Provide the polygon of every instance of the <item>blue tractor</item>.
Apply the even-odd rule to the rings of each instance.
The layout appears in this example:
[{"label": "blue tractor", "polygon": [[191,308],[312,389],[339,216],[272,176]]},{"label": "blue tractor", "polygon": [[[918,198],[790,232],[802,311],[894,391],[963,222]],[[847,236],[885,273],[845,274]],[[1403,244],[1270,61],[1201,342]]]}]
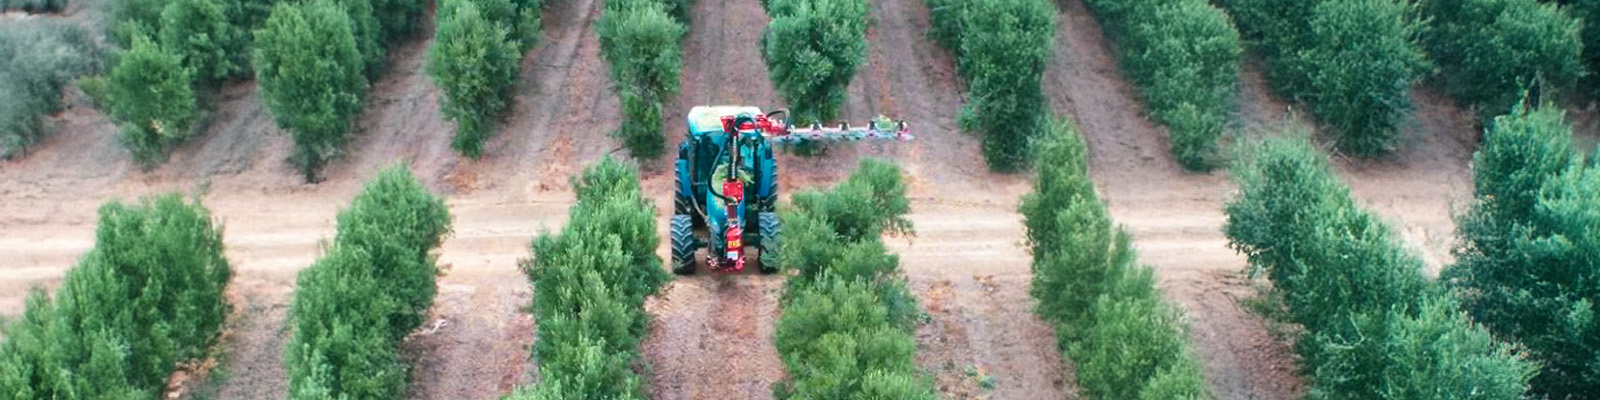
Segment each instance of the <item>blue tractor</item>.
[{"label": "blue tractor", "polygon": [[852,128],[846,125],[835,128],[816,126],[799,129],[789,126],[782,118],[786,111],[763,113],[759,108],[743,106],[701,106],[692,108],[687,117],[687,137],[679,146],[675,169],[674,213],[669,222],[673,272],[680,274],[693,274],[697,266],[696,253],[702,246],[708,250],[704,259],[708,269],[717,272],[742,272],[746,264],[745,247],[752,246],[759,250],[759,270],[763,273],[777,272],[777,265],[771,261],[776,252],[781,225],[776,213],[778,199],[777,166],[772,146],[810,141],[852,141],[870,139],[908,140],[912,138],[903,122],[894,122],[880,117],[864,128]]}]

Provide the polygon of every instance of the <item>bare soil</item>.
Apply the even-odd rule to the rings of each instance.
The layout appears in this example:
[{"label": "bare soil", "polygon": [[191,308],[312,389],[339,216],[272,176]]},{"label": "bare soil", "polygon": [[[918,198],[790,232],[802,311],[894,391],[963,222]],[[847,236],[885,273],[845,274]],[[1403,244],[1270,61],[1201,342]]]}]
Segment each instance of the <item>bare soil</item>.
[{"label": "bare soil", "polygon": [[[480,161],[462,158],[448,148],[454,125],[439,117],[439,93],[421,70],[432,27],[392,51],[389,72],[376,83],[345,156],[328,167],[319,184],[306,184],[286,161],[292,146],[248,82],[225,86],[207,130],[175,150],[170,161],[150,171],[138,169],[114,140],[115,127],[76,90],[67,97],[73,107],[54,118],[61,128],[25,157],[0,166],[0,315],[19,314],[27,287],[54,288],[64,270],[92,245],[96,209],[103,201],[177,190],[200,198],[225,225],[226,253],[238,273],[229,290],[237,311],[223,340],[223,378],[212,393],[227,399],[282,398],[287,390],[282,351],[290,333],[284,326],[297,272],[315,260],[334,231],[334,217],[369,175],[394,162],[408,163],[428,187],[447,196],[456,229],[437,254],[443,270],[431,318],[403,346],[414,367],[409,397],[421,399],[489,399],[536,378],[537,362],[529,357],[536,323],[522,311],[532,291],[517,267],[532,236],[563,224],[572,197],[567,177],[620,146],[606,134],[623,123],[593,28],[604,0],[553,1],[544,12],[544,37],[525,59],[515,101]],[[922,0],[872,1],[869,57],[850,85],[844,116],[856,124],[879,114],[908,120],[919,139],[913,142],[840,144],[819,159],[781,155],[783,191],[838,182],[865,156],[897,160],[906,170],[917,236],[888,239],[929,319],[917,329],[918,361],[945,397],[980,399],[1077,398],[1069,361],[1061,359],[1052,328],[1035,317],[1027,290],[1031,275],[1016,201],[1030,189],[1028,177],[987,173],[976,136],[960,132],[955,120],[964,92],[949,54],[926,37],[929,10]],[[1195,342],[1213,391],[1222,399],[1289,399],[1304,391],[1289,349],[1240,300],[1256,296],[1256,283],[1243,276],[1244,260],[1226,247],[1221,206],[1232,190],[1225,173],[1185,173],[1167,154],[1166,132],[1143,117],[1136,90],[1121,78],[1113,50],[1080,0],[1059,0],[1061,22],[1045,82],[1054,112],[1074,119],[1089,140],[1091,171],[1116,220],[1134,233],[1142,261],[1156,268],[1164,293],[1189,312]],[[783,276],[682,276],[647,303],[652,329],[642,349],[650,395],[659,399],[766,398],[784,370],[771,341]],[[1463,207],[1470,187],[1467,163],[1477,135],[1469,116],[1443,97],[1421,89],[1404,148],[1390,159],[1356,162],[1336,157],[1339,170],[1361,200],[1392,221],[1434,268],[1449,262],[1452,207]],[[768,20],[757,1],[699,0],[685,45],[683,89],[669,111],[706,103],[782,107],[761,62],[759,40]],[[1268,93],[1253,62],[1246,69],[1240,101],[1240,137],[1270,134],[1300,118]],[[643,161],[644,183],[666,220],[670,198],[670,159]],[[680,118],[667,119],[669,145],[676,145],[684,128]],[[1593,131],[1591,111],[1579,126]]]}]

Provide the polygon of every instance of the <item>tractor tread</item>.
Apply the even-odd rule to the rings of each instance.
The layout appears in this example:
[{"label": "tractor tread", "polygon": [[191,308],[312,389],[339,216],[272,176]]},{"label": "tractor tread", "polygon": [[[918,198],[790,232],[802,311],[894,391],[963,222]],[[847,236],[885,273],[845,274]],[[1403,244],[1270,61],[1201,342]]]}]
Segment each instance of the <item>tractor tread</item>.
[{"label": "tractor tread", "polygon": [[698,245],[693,229],[693,222],[689,215],[673,215],[670,221],[671,261],[673,273],[681,275],[692,275],[695,271],[695,262],[694,258]]},{"label": "tractor tread", "polygon": [[778,254],[779,236],[781,232],[781,222],[775,212],[760,212],[758,218],[760,239],[760,272],[764,274],[771,274],[779,271],[776,258]]}]

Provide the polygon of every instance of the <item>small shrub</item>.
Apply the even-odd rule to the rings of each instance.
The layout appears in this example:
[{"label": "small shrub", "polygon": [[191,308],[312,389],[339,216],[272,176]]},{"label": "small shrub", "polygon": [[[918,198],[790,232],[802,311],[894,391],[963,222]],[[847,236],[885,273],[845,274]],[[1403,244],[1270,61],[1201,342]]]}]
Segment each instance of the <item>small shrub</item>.
[{"label": "small shrub", "polygon": [[276,5],[262,30],[256,31],[254,65],[263,98],[280,127],[289,131],[296,144],[292,158],[308,181],[312,181],[321,165],[338,154],[344,138],[352,126],[352,118],[359,113],[368,85],[363,74],[363,60],[351,30],[350,20],[339,6],[328,0],[315,0],[305,3]]},{"label": "small shrub", "polygon": [[1390,152],[1396,143],[1399,125],[1409,108],[1409,90],[1428,63],[1414,38],[1418,35],[1418,24],[1407,19],[1414,12],[1408,4],[1391,0],[1335,0],[1318,5],[1310,22],[1308,45],[1290,62],[1303,74],[1306,86],[1295,90],[1295,97],[1306,100],[1312,113],[1326,124],[1340,149],[1362,156],[1375,156]]},{"label": "small shrub", "polygon": [[655,207],[641,196],[638,174],[633,168],[608,158],[588,167],[572,181],[579,202],[572,209],[568,224],[559,234],[543,233],[532,242],[533,257],[518,263],[536,290],[531,311],[540,322],[535,353],[541,364],[542,383],[530,388],[526,387],[511,395],[511,399],[643,399],[642,379],[631,368],[638,356],[638,345],[648,329],[644,307],[645,298],[657,292],[669,277],[654,252],[659,242],[655,232]]},{"label": "small shrub", "polygon": [[391,43],[407,38],[415,29],[417,25],[416,21],[422,15],[424,2],[420,0],[373,0],[371,4],[374,11],[374,16],[380,28],[380,37],[386,42]]},{"label": "small shrub", "polygon": [[991,170],[1014,171],[1027,167],[1029,157],[1028,146],[1031,139],[1049,129],[1045,99],[1041,85],[1042,73],[1052,53],[1056,10],[1051,3],[1040,0],[1000,0],[996,1],[969,2],[964,12],[959,65],[960,71],[969,81],[969,91],[963,111],[964,126],[982,133],[984,157]]},{"label": "small shrub", "polygon": [[1577,397],[1600,390],[1600,378],[1583,371],[1600,361],[1600,343],[1580,338],[1600,338],[1600,325],[1592,316],[1600,299],[1600,290],[1590,283],[1600,279],[1600,257],[1592,256],[1600,246],[1592,230],[1600,221],[1600,199],[1593,194],[1600,188],[1600,172],[1573,149],[1570,129],[1558,108],[1544,107],[1533,111],[1498,117],[1485,134],[1484,143],[1474,158],[1475,201],[1469,211],[1458,219],[1458,231],[1464,242],[1454,251],[1458,261],[1441,273],[1459,292],[1465,310],[1493,334],[1525,345],[1531,358],[1542,363],[1532,381],[1533,393],[1552,398]]},{"label": "small shrub", "polygon": [[146,198],[131,206],[113,201],[101,207],[94,247],[67,273],[53,303],[40,289],[30,293],[23,318],[6,328],[6,341],[0,344],[0,392],[21,399],[82,398],[155,399],[180,361],[204,357],[219,334],[229,307],[222,296],[232,271],[222,255],[222,237],[207,211],[202,205],[185,203],[177,194]]},{"label": "small shrub", "polygon": [[395,399],[403,395],[410,371],[397,352],[400,341],[420,324],[436,293],[436,270],[431,252],[450,231],[450,217],[442,199],[428,192],[403,165],[387,168],[372,179],[337,218],[338,231],[328,252],[313,265],[300,273],[290,312],[290,323],[294,331],[285,351],[291,399],[361,398],[374,399]]},{"label": "small shrub", "polygon": [[520,71],[520,52],[506,29],[490,21],[480,12],[475,0],[454,0],[444,3],[445,8],[441,13],[434,43],[429,51],[427,69],[429,75],[446,95],[441,110],[445,116],[457,123],[457,132],[452,147],[470,157],[477,158],[482,154],[484,142],[493,131],[494,122],[508,103],[512,87]]},{"label": "small shrub", "polygon": [[176,54],[183,60],[184,66],[193,71],[195,81],[212,84],[241,75],[246,60],[244,32],[229,22],[224,3],[213,0],[171,0],[162,11],[161,27],[159,38],[163,49]]},{"label": "small shrub", "polygon": [[868,58],[866,37],[868,3],[863,0],[773,0],[770,8],[771,22],[763,36],[763,54],[776,89],[788,101],[793,121],[799,124],[823,123],[835,120],[844,102],[845,92],[857,69]]},{"label": "small shrub", "polygon": [[1440,67],[1439,75],[1446,90],[1463,103],[1476,107],[1486,120],[1513,107],[1519,100],[1519,90],[1534,89],[1535,79],[1543,86],[1559,89],[1572,88],[1583,73],[1580,22],[1552,4],[1541,4],[1535,0],[1467,0],[1455,3],[1424,2],[1424,13],[1433,18],[1433,26],[1424,37],[1430,54]]},{"label": "small shrub", "polygon": [[127,0],[121,1],[106,2],[109,16],[108,26],[110,39],[118,46],[122,48],[131,48],[134,39],[140,35],[149,36],[157,36],[161,26],[161,14],[170,0]]},{"label": "small shrub", "polygon": [[864,160],[848,180],[828,191],[808,191],[796,196],[792,207],[787,207],[780,213],[786,229],[778,251],[781,268],[799,270],[799,274],[790,278],[774,340],[790,378],[774,386],[775,398],[873,398],[934,399],[931,384],[918,374],[912,357],[916,346],[910,335],[919,311],[902,278],[897,277],[898,258],[887,251],[879,236],[885,233],[911,234],[911,225],[903,216],[909,209],[898,167],[881,161]]},{"label": "small shrub", "polygon": [[1085,393],[1098,399],[1201,399],[1208,398],[1202,376],[1188,349],[1188,333],[1178,310],[1163,301],[1155,288],[1155,279],[1151,268],[1132,265],[1131,258],[1116,266],[1103,282],[1107,290],[1094,301],[1090,313],[1094,318],[1081,340],[1072,342],[1067,352],[1077,364],[1076,376]]},{"label": "small shrub", "polygon": [[873,391],[904,395],[904,399],[934,399],[930,386],[916,379],[912,359],[916,346],[909,332],[891,324],[887,310],[870,285],[864,282],[828,279],[822,283],[798,291],[785,305],[774,334],[774,340],[790,378],[776,390],[775,397],[787,399],[838,398],[868,398]]},{"label": "small shrub", "polygon": [[623,142],[633,156],[641,158],[654,158],[660,155],[665,145],[663,103],[679,91],[682,56],[678,41],[686,32],[685,26],[670,16],[664,4],[648,0],[630,1],[607,1],[606,11],[596,26],[600,39],[602,52],[611,68],[613,85],[620,99],[626,120],[612,134]]},{"label": "small shrub", "polygon": [[48,133],[50,128],[45,124],[45,116],[62,110],[63,87],[78,76],[98,70],[100,62],[98,50],[85,32],[73,24],[54,20],[33,19],[6,22],[0,25],[0,159],[5,159],[21,153]]},{"label": "small shrub", "polygon": [[189,136],[196,117],[196,98],[191,85],[193,71],[183,65],[183,59],[160,48],[143,36],[134,38],[133,47],[121,56],[117,65],[112,69],[109,81],[111,92],[111,114],[121,125],[120,139],[132,152],[135,159],[146,165],[163,160],[171,147]]},{"label": "small shrub", "polygon": [[965,20],[965,11],[971,1],[965,0],[928,0],[931,28],[929,34],[935,41],[954,52],[958,59],[960,58],[961,43],[964,32],[963,27]]}]

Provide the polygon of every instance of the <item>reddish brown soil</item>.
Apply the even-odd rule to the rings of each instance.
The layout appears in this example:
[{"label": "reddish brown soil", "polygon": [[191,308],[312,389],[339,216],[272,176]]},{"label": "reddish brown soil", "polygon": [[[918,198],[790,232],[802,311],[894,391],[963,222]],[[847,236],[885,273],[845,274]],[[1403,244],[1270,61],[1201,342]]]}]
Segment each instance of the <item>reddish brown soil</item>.
[{"label": "reddish brown soil", "polygon": [[[292,142],[274,124],[251,82],[225,86],[208,129],[176,150],[170,161],[148,172],[133,166],[113,138],[116,128],[74,91],[59,130],[25,158],[0,163],[0,291],[0,314],[16,315],[28,286],[51,287],[92,243],[96,208],[102,201],[176,190],[200,197],[225,225],[226,250],[238,273],[229,290],[238,311],[222,344],[227,353],[215,397],[233,399],[282,398],[288,389],[281,355],[289,334],[284,325],[296,273],[316,259],[334,231],[334,216],[372,173],[394,162],[407,162],[429,187],[447,196],[456,228],[438,252],[443,271],[432,316],[403,347],[414,366],[411,399],[488,399],[534,379],[537,361],[528,358],[536,322],[522,312],[531,290],[516,267],[533,235],[563,223],[571,198],[566,177],[620,146],[605,134],[622,122],[593,29],[604,0],[553,1],[544,11],[545,35],[525,60],[516,99],[480,161],[461,158],[449,149],[452,124],[439,118],[439,94],[421,71],[432,28],[392,51],[390,71],[376,84],[344,158],[329,165],[320,184],[306,185],[286,161]],[[955,121],[963,93],[949,54],[926,38],[928,9],[922,0],[873,1],[869,59],[850,85],[844,116],[857,123],[879,114],[911,120],[916,142],[837,145],[824,158],[781,157],[784,191],[839,181],[862,156],[894,159],[906,169],[917,237],[888,239],[929,318],[917,331],[917,361],[947,398],[1077,398],[1069,361],[1061,360],[1051,328],[1032,314],[1029,263],[1016,203],[1029,189],[1027,177],[987,173],[976,137],[960,132]],[[1090,142],[1092,174],[1118,222],[1134,233],[1143,261],[1156,268],[1166,295],[1189,312],[1195,342],[1213,391],[1222,399],[1288,399],[1303,391],[1289,350],[1238,300],[1256,295],[1252,281],[1241,277],[1245,261],[1224,246],[1221,205],[1232,189],[1224,173],[1186,173],[1168,157],[1164,130],[1144,118],[1134,88],[1125,83],[1101,30],[1078,0],[1062,0],[1056,54],[1044,77],[1053,110],[1076,121]],[[663,399],[766,398],[784,371],[771,342],[783,277],[702,275],[677,279],[647,304],[652,330],[642,349],[651,397]],[[1405,149],[1387,160],[1337,163],[1359,198],[1390,220],[1434,267],[1448,262],[1451,206],[1461,207],[1470,188],[1466,167],[1475,134],[1468,116],[1437,95],[1421,90]],[[755,1],[699,0],[685,45],[683,89],[669,111],[704,104],[782,105],[768,79],[757,44],[768,19]],[[1272,134],[1290,107],[1268,95],[1259,72],[1248,66],[1240,99],[1241,136]],[[646,161],[644,185],[664,212],[670,198],[670,160]],[[681,139],[682,119],[667,119],[669,146]],[[1593,131],[1592,112],[1579,129]]]}]

